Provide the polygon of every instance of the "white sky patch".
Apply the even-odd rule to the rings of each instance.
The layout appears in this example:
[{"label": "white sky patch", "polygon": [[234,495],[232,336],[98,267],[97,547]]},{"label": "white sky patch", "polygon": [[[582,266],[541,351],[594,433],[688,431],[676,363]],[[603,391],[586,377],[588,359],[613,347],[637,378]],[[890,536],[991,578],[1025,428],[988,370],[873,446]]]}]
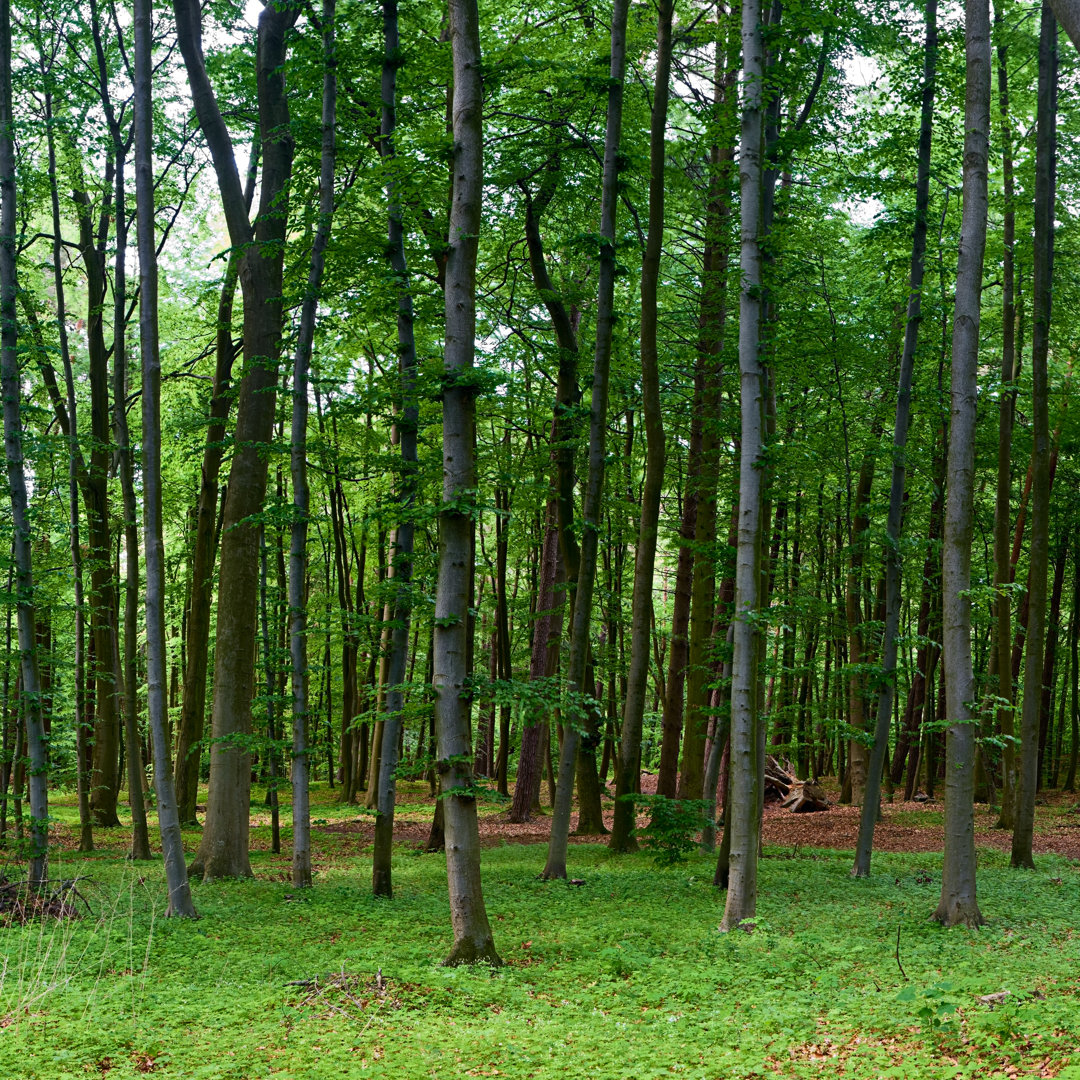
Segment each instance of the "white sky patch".
[{"label": "white sky patch", "polygon": [[252,27],[256,27],[264,5],[261,0],[248,0],[245,5],[244,16],[248,24]]}]

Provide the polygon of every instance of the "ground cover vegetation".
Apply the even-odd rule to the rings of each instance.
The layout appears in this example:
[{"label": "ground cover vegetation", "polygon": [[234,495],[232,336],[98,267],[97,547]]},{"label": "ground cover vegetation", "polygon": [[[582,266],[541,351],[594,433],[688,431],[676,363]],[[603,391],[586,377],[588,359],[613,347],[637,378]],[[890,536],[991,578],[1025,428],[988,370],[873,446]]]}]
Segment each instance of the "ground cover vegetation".
[{"label": "ground cover vegetation", "polygon": [[[0,893],[8,921],[11,1047],[34,1046],[35,1025],[120,1006],[113,982],[55,976],[53,941],[129,975],[128,1000],[149,1008],[159,943],[200,965],[239,927],[265,941],[279,910],[330,914],[333,889],[395,928],[372,953],[289,971],[304,1016],[400,1014],[445,1054],[425,1010],[382,1005],[442,986],[479,1046],[507,1022],[540,1054],[517,1007],[496,1013],[492,987],[515,989],[518,944],[504,924],[536,915],[523,941],[572,927],[568,907],[604,878],[612,896],[588,921],[618,985],[656,981],[675,1034],[678,964],[659,963],[697,932],[701,965],[766,961],[810,933],[813,957],[844,956],[837,912],[854,903],[867,926],[899,926],[893,881],[928,875],[900,912],[928,966],[853,1015],[816,1043],[808,1020],[791,1021],[792,1069],[890,1067],[933,1048],[965,1068],[1071,1068],[1049,980],[1070,939],[1055,919],[1076,878],[1046,838],[1080,762],[1080,571],[1072,369],[1077,338],[1078,0],[799,4],[681,0],[430,5],[419,0],[49,6],[0,1],[0,375],[10,512],[0,522],[0,842],[11,856]],[[1027,933],[1044,974],[1018,959],[1011,996],[970,1012],[968,991],[997,992],[974,960]],[[847,817],[801,817],[789,860],[759,857],[777,827],[773,798],[850,807]],[[636,904],[686,904],[655,953],[607,920],[647,920],[610,902],[633,891]],[[873,855],[904,819],[914,813],[940,855]],[[778,987],[809,977],[788,955],[765,1014],[794,1015]],[[136,1058],[100,1041],[77,1061],[137,1069]],[[843,836],[853,882],[835,881],[824,835]],[[770,1060],[769,1021],[744,1027],[759,1069]],[[289,883],[259,884],[265,836]],[[585,978],[571,953],[544,964],[545,979]],[[402,846],[445,852],[445,884]],[[491,836],[541,841],[541,847],[484,853]],[[107,927],[124,927],[130,962],[117,968]],[[482,973],[431,975],[432,941],[449,969],[480,965]],[[65,888],[90,866],[96,901]],[[853,996],[867,985],[859,970],[834,984]],[[41,984],[54,1004],[36,1012],[29,989]],[[611,858],[570,837],[599,837]]]}]

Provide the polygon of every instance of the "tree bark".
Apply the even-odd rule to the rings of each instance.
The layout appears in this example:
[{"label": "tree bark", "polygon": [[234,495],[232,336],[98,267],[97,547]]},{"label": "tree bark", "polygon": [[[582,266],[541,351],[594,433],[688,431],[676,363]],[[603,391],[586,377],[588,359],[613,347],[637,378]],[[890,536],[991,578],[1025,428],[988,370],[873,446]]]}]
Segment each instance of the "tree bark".
[{"label": "tree bark", "polygon": [[906,445],[910,414],[911,388],[918,341],[926,243],[937,47],[937,0],[927,0],[925,16],[925,51],[921,125],[918,153],[915,222],[910,269],[907,319],[899,380],[894,430],[893,457],[885,548],[886,607],[881,680],[873,745],[866,777],[853,877],[869,876],[875,823],[878,817],[882,771],[888,745],[897,671],[898,639],[900,627],[902,571],[900,539],[906,472]]},{"label": "tree bark", "polygon": [[239,274],[244,298],[244,352],[246,372],[239,393],[235,442],[224,515],[219,577],[217,639],[212,715],[211,775],[203,837],[191,869],[206,879],[250,876],[249,843],[251,698],[254,684],[254,653],[258,584],[258,525],[251,520],[262,510],[267,480],[266,444],[272,439],[283,313],[281,300],[284,249],[293,148],[284,75],[286,33],[296,19],[297,10],[264,6],[258,21],[256,71],[263,153],[260,207],[254,229],[248,219],[232,145],[209,80],[202,54],[200,11],[197,0],[174,0],[178,37],[199,122],[210,149],[231,243],[243,251]]},{"label": "tree bark", "polygon": [[[1004,206],[1003,228],[1002,299],[1002,384],[999,400],[997,479],[994,522],[995,650],[997,670],[997,727],[1003,739],[1001,807],[997,827],[1011,829],[1013,824],[1015,764],[1012,669],[1010,652],[1012,639],[1010,586],[1013,579],[1009,537],[1011,490],[1011,450],[1015,405],[1015,384],[1017,375],[1015,281],[1015,212],[1013,151],[1008,86],[1008,44],[1003,42],[997,46],[997,81],[1001,126]],[[995,0],[995,25],[1002,25],[1001,0]]]},{"label": "tree bark", "polygon": [[143,533],[147,580],[145,612],[147,643],[148,708],[154,764],[154,783],[168,894],[167,916],[196,917],[185,863],[178,808],[174,792],[168,735],[167,666],[164,606],[165,586],[162,504],[160,395],[161,373],[158,324],[158,281],[154,218],[152,58],[152,0],[134,0],[134,84],[136,192],[140,286],[140,346],[142,365],[142,425]]},{"label": "tree bark", "polygon": [[28,878],[30,890],[43,888],[47,878],[48,834],[47,757],[35,636],[35,603],[26,478],[24,467],[20,405],[23,396],[19,386],[17,325],[15,150],[13,136],[11,10],[9,0],[0,0],[0,381],[2,385],[5,456],[13,531],[14,577],[21,679],[28,755],[31,821]]},{"label": "tree bark", "polygon": [[482,86],[477,0],[450,0],[450,18],[453,65],[453,182],[445,292],[445,336],[443,410],[443,501],[440,513],[440,546],[434,634],[434,669],[435,711],[451,917],[454,941],[445,964],[502,963],[494,944],[481,887],[479,830],[471,760],[471,697],[467,690],[470,584],[473,557],[475,468],[474,455],[475,389],[470,380],[474,360],[476,321],[476,269],[483,191]]},{"label": "tree bark", "polygon": [[[412,517],[416,498],[419,407],[416,391],[417,359],[413,320],[414,316],[404,244],[404,234],[398,185],[392,179],[387,185],[388,217],[388,259],[399,287],[397,310],[400,412],[396,422],[402,470],[399,493],[399,512],[391,555],[394,590],[390,651],[387,666],[381,775],[379,781],[373,869],[373,894],[392,896],[391,861],[396,769],[399,737],[402,729],[411,608],[410,592],[415,528]],[[385,56],[382,78],[383,109],[380,148],[384,161],[392,165],[395,150],[393,140],[396,123],[396,74],[399,61],[398,13],[397,0],[383,0]]]},{"label": "tree bark", "polygon": [[952,352],[951,412],[943,557],[943,661],[947,672],[946,703],[948,721],[946,778],[945,843],[941,899],[933,917],[947,926],[959,924],[977,926],[983,922],[976,898],[974,811],[975,722],[970,703],[976,698],[971,649],[971,542],[973,530],[974,453],[981,288],[986,235],[990,80],[990,25],[988,0],[966,0],[966,89],[962,227],[957,271]]},{"label": "tree bark", "polygon": [[579,569],[574,587],[571,636],[567,670],[568,707],[564,715],[564,733],[560,755],[548,855],[543,878],[566,878],[566,859],[576,758],[579,740],[580,697],[585,687],[605,467],[608,391],[614,317],[615,237],[626,56],[626,30],[629,0],[614,0],[611,27],[611,57],[603,172],[596,337],[590,419],[587,478],[582,508],[583,526]]},{"label": "tree bark", "polygon": [[761,784],[760,729],[757,668],[759,633],[754,625],[759,605],[762,517],[762,457],[765,402],[760,347],[760,330],[762,307],[762,255],[760,246],[764,75],[760,0],[744,0],[742,8],[743,69],[741,74],[743,107],[740,140],[740,304],[739,349],[741,418],[739,508],[732,670],[731,769],[729,820],[730,848],[728,893],[721,929],[725,931],[748,926],[756,913]]},{"label": "tree bark", "polygon": [[1010,863],[1012,867],[1034,869],[1032,847],[1039,758],[1039,723],[1046,628],[1049,551],[1050,442],[1048,379],[1047,366],[1051,312],[1054,238],[1057,50],[1057,24],[1052,9],[1043,3],[1039,46],[1033,260],[1034,266],[1032,354],[1032,424],[1033,428],[1031,521],[1028,586],[1028,616],[1025,649],[1025,665],[1020,731],[1020,755],[1015,802],[1015,820]]},{"label": "tree bark", "polygon": [[[213,600],[213,570],[216,557],[220,467],[223,455],[227,420],[232,402],[231,373],[237,351],[233,338],[233,311],[241,255],[235,248],[230,254],[217,309],[215,348],[215,365],[196,511],[186,643],[186,659],[176,752],[176,794],[181,820],[183,824],[195,824],[199,777],[205,721],[211,612]],[[252,147],[244,194],[245,209],[249,211],[254,195],[261,141],[257,132]]]},{"label": "tree bark", "polygon": [[631,652],[619,747],[614,820],[609,846],[613,852],[625,852],[637,849],[633,796],[639,779],[642,731],[650,656],[656,545],[666,452],[658,368],[657,323],[657,294],[664,233],[666,139],[674,0],[659,0],[655,75],[651,117],[648,234],[642,265],[640,339],[642,406],[646,432],[646,465],[635,559],[634,584],[631,611]]}]

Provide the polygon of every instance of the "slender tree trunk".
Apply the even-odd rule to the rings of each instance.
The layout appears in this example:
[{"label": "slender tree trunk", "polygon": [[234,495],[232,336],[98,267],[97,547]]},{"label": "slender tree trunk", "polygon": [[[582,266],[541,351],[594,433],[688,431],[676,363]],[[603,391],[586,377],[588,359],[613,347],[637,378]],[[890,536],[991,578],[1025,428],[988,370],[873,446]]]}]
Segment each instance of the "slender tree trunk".
[{"label": "slender tree trunk", "polygon": [[545,532],[530,664],[530,683],[542,686],[539,698],[544,703],[525,713],[516,781],[509,821],[516,823],[532,820],[533,809],[539,798],[543,760],[544,735],[548,722],[551,681],[557,672],[563,613],[563,592],[555,593],[559,557],[556,501],[551,498],[547,507]]},{"label": "slender tree trunk", "polygon": [[757,670],[758,640],[754,621],[759,605],[762,517],[762,459],[764,416],[764,391],[760,349],[762,262],[760,242],[762,179],[762,136],[764,77],[760,0],[744,0],[742,8],[743,67],[742,72],[743,106],[740,145],[741,274],[739,348],[741,416],[739,510],[732,671],[731,782],[727,832],[730,836],[730,872],[726,905],[721,929],[727,931],[746,925],[756,914],[758,853],[760,833],[759,799],[761,794],[760,725]]},{"label": "slender tree trunk", "polygon": [[640,338],[643,412],[646,430],[646,471],[642,494],[640,522],[635,554],[631,652],[618,758],[614,819],[609,848],[616,853],[637,849],[633,795],[639,778],[642,731],[648,677],[657,533],[666,458],[666,452],[658,368],[657,325],[657,293],[663,245],[666,132],[672,47],[671,37],[674,0],[659,0],[655,78],[651,118],[648,236],[642,264]]},{"label": "slender tree trunk", "polygon": [[966,88],[962,226],[957,272],[952,353],[951,413],[943,558],[943,637],[947,714],[945,840],[941,901],[933,916],[947,926],[959,924],[977,926],[983,922],[976,898],[974,817],[975,723],[970,711],[975,692],[971,650],[971,552],[973,527],[974,455],[980,307],[987,220],[987,187],[990,81],[990,25],[988,0],[966,0]]},{"label": "slender tree trunk", "polygon": [[434,635],[434,687],[441,797],[444,814],[448,883],[454,942],[445,964],[499,963],[482,895],[477,811],[470,764],[471,698],[467,690],[470,585],[474,530],[472,503],[476,481],[474,456],[475,400],[469,377],[474,361],[476,322],[476,267],[483,192],[482,91],[477,0],[450,0],[450,14],[453,67],[453,183],[445,293],[445,331],[443,417],[443,503],[440,513],[440,547]]},{"label": "slender tree trunk", "polygon": [[1046,629],[1049,550],[1050,439],[1047,365],[1051,309],[1054,238],[1057,49],[1057,23],[1051,8],[1043,3],[1039,51],[1036,170],[1032,356],[1033,472],[1028,588],[1028,610],[1023,697],[1021,709],[1020,754],[1011,858],[1012,867],[1034,869],[1032,847],[1039,758],[1039,724]]},{"label": "slender tree trunk", "polygon": [[902,571],[900,536],[906,473],[906,443],[909,424],[912,380],[917,349],[927,231],[931,149],[937,49],[936,0],[927,0],[925,16],[926,31],[923,91],[916,188],[916,214],[910,270],[906,328],[901,364],[894,430],[893,457],[885,548],[886,608],[881,679],[873,746],[866,778],[853,876],[869,876],[875,823],[878,817],[882,771],[889,740],[889,728],[897,676],[898,639],[900,627]]},{"label": "slender tree trunk", "polygon": [[[1012,582],[1009,537],[1011,491],[1011,448],[1014,419],[1016,378],[1015,229],[1014,174],[1008,79],[1008,45],[1003,41],[997,47],[997,82],[1001,126],[1004,208],[1002,282],[1002,387],[999,395],[998,454],[994,525],[995,649],[997,672],[997,726],[1003,738],[1001,807],[997,827],[1011,829],[1013,824],[1015,763],[1013,703],[1014,692],[1011,671],[1011,596],[1008,587]],[[995,25],[1002,26],[1001,0],[995,0]]]},{"label": "slender tree trunk", "polygon": [[197,116],[211,152],[231,243],[244,252],[239,272],[244,299],[244,347],[246,371],[239,393],[235,441],[222,531],[212,721],[211,774],[203,838],[191,870],[206,879],[251,876],[248,851],[251,755],[244,742],[250,736],[258,588],[258,527],[252,520],[263,507],[267,476],[266,446],[273,434],[283,312],[281,300],[284,249],[293,148],[284,75],[287,32],[297,17],[296,9],[264,7],[258,21],[256,70],[263,152],[260,207],[254,228],[249,222],[231,142],[206,72],[202,50],[200,9],[196,0],[174,0],[178,42],[184,59]]},{"label": "slender tree trunk", "polygon": [[130,856],[131,860],[147,860],[151,858],[143,789],[144,778],[138,721],[138,701],[136,659],[140,574],[137,511],[133,455],[127,418],[127,362],[126,341],[127,301],[126,278],[127,218],[125,194],[125,146],[116,137],[115,222],[116,248],[113,287],[113,388],[114,428],[122,490],[125,555],[123,660],[119,666],[123,674],[124,735],[126,746],[128,797],[132,818],[132,838]]},{"label": "slender tree trunk", "polygon": [[[205,722],[211,613],[213,598],[213,573],[216,551],[220,468],[223,457],[227,418],[232,404],[231,373],[237,351],[233,339],[233,311],[241,255],[235,248],[230,254],[217,309],[215,349],[215,372],[209,408],[209,417],[200,475],[200,485],[196,511],[186,643],[186,655],[176,754],[176,793],[181,822],[194,825]],[[261,141],[257,133],[252,146],[244,196],[245,207],[249,209],[254,196]]]},{"label": "slender tree trunk", "polygon": [[[397,183],[387,184],[388,218],[388,259],[399,286],[397,313],[400,407],[397,428],[402,467],[399,498],[400,514],[395,529],[392,555],[395,592],[385,703],[383,743],[373,866],[373,890],[376,895],[392,895],[391,856],[398,739],[401,732],[411,611],[410,591],[415,527],[412,518],[416,497],[419,406],[416,394],[417,359],[413,325],[414,314],[405,253],[401,205]],[[394,153],[393,137],[396,124],[396,74],[399,61],[398,14],[396,0],[383,0],[385,56],[382,79],[383,108],[380,149],[385,161],[392,162]]]},{"label": "slender tree trunk", "polygon": [[12,522],[20,670],[28,754],[31,821],[28,884],[33,891],[42,888],[47,878],[48,833],[47,756],[35,638],[35,603],[26,478],[24,466],[17,348],[16,215],[15,156],[13,135],[11,14],[9,0],[0,0],[0,382],[2,386],[5,454]]},{"label": "slender tree trunk", "polygon": [[145,612],[147,643],[148,708],[154,764],[154,783],[168,894],[167,916],[196,917],[185,863],[178,808],[174,791],[167,726],[168,718],[165,621],[164,613],[165,587],[161,476],[160,367],[158,320],[158,283],[154,220],[152,57],[152,0],[134,0],[135,96],[135,159],[140,279],[140,348],[142,364],[142,424],[143,534],[147,580]]},{"label": "slender tree trunk", "polygon": [[603,174],[596,337],[590,419],[587,479],[582,508],[583,527],[579,569],[574,588],[570,648],[567,666],[568,707],[560,756],[548,856],[543,875],[546,879],[566,877],[566,859],[576,758],[579,740],[577,715],[582,711],[580,701],[585,685],[605,467],[608,390],[614,316],[615,236],[626,54],[626,34],[629,0],[614,0],[611,27],[611,59]]},{"label": "slender tree trunk", "polygon": [[1069,766],[1063,789],[1069,792],[1075,792],[1078,759],[1080,755],[1080,542],[1073,551],[1074,574],[1069,628],[1071,689],[1070,698],[1071,733]]}]

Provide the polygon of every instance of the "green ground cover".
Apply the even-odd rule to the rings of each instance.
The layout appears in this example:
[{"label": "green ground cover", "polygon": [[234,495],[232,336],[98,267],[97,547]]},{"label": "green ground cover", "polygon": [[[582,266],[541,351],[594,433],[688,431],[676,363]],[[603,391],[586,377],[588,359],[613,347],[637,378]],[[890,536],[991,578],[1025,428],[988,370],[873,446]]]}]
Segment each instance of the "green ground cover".
[{"label": "green ground cover", "polygon": [[[504,968],[471,970],[440,967],[450,941],[443,858],[401,849],[395,860],[396,898],[377,902],[369,896],[370,863],[353,839],[335,839],[313,889],[302,894],[280,879],[286,860],[263,852],[254,857],[256,880],[196,885],[200,922],[178,923],[162,918],[163,880],[157,865],[127,865],[115,850],[84,858],[66,852],[53,859],[52,876],[78,877],[94,916],[0,930],[0,1077],[55,1080],[79,1077],[286,1078],[507,1076],[608,1078],[781,1076],[950,1077],[1037,1075],[1080,1078],[1080,941],[1074,928],[1080,904],[1080,874],[1066,859],[1042,856],[1037,873],[1010,872],[1005,854],[980,852],[980,900],[989,924],[982,931],[944,930],[927,920],[940,890],[940,856],[878,854],[870,881],[849,879],[850,855],[840,852],[768,849],[762,865],[760,924],[755,934],[717,932],[724,898],[711,884],[713,859],[696,855],[674,867],[658,868],[647,854],[616,859],[594,844],[571,849],[571,871],[586,883],[539,882],[542,846],[501,846],[484,852],[485,894]],[[980,997],[1010,991],[993,1007]]]}]

